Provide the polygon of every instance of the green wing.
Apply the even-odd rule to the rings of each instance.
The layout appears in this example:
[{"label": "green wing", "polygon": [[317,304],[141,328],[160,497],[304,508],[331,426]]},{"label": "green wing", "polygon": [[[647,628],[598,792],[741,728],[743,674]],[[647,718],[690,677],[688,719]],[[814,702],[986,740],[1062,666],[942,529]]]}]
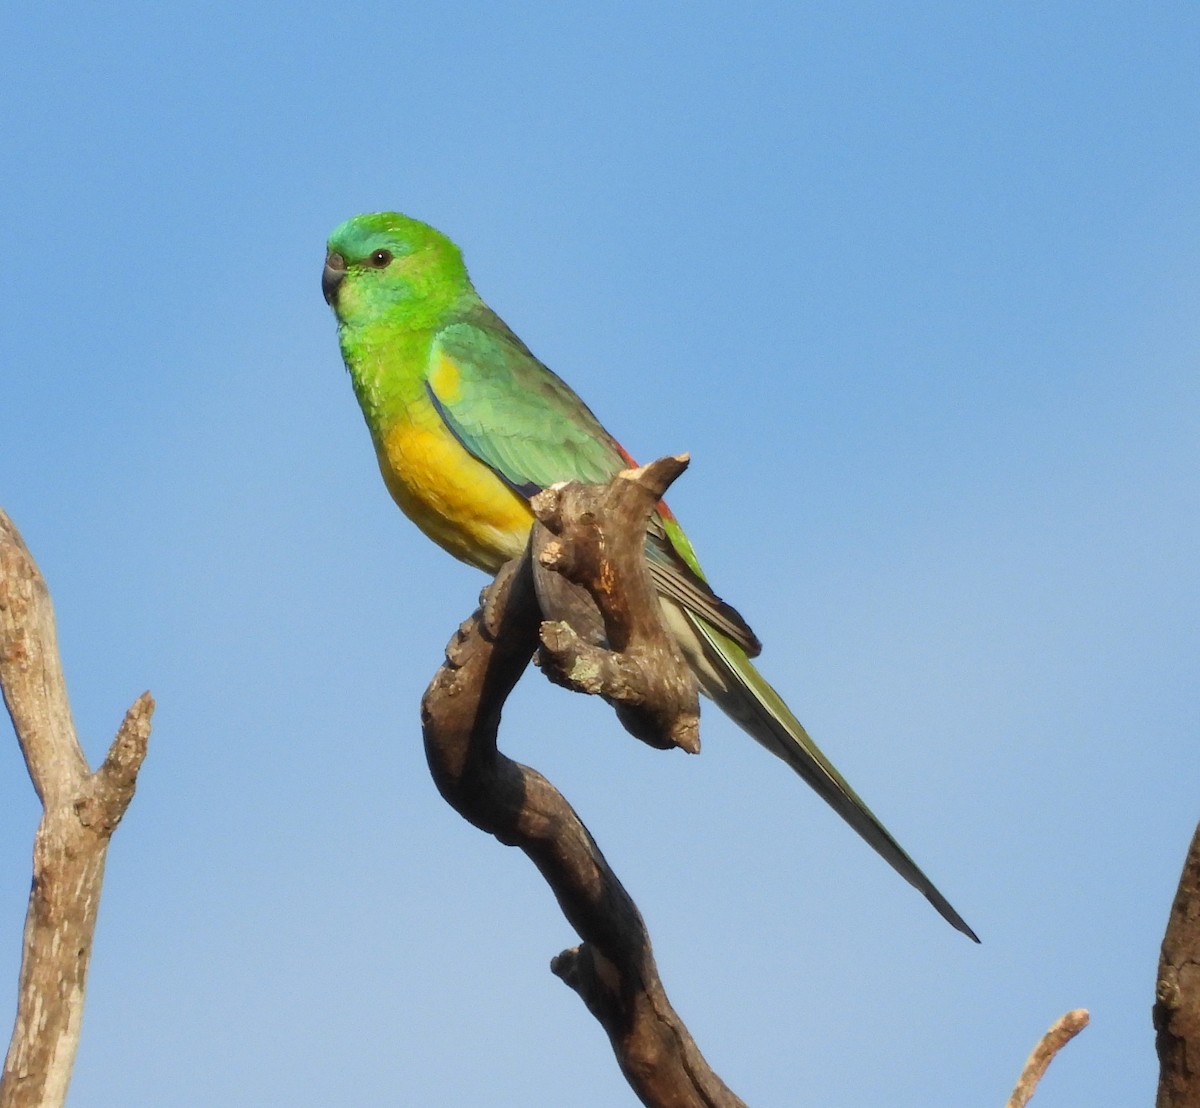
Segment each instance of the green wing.
[{"label": "green wing", "polygon": [[605,482],[627,465],[618,446],[578,396],[547,367],[537,360],[498,318],[489,312],[478,321],[452,323],[437,334],[433,350],[434,365],[443,357],[457,369],[457,388],[438,388],[441,379],[434,373],[429,392],[451,431],[469,451],[495,471],[508,484],[527,497],[556,482],[574,480],[592,483]]},{"label": "green wing", "polygon": [[[458,441],[518,493],[528,498],[552,484],[572,480],[600,484],[634,463],[571,388],[536,358],[496,314],[481,305],[466,317],[445,326],[434,339],[428,388],[431,400]],[[741,615],[714,594],[703,578],[688,540],[673,518],[654,517],[647,536],[647,561],[659,591],[704,619],[754,655],[762,648]],[[437,370],[447,362],[455,371],[447,375]]]}]

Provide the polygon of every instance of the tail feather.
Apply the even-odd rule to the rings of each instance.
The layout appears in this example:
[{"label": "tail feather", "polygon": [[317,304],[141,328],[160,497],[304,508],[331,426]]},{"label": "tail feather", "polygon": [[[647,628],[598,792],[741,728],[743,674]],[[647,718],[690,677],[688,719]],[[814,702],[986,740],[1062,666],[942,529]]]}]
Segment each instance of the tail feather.
[{"label": "tail feather", "polygon": [[885,828],[815,744],[787,706],[735,643],[686,610],[680,612],[698,639],[704,655],[701,664],[694,666],[702,685],[722,709],[762,745],[785,761],[869,844],[909,883],[919,890],[951,925],[977,943],[980,939]]}]

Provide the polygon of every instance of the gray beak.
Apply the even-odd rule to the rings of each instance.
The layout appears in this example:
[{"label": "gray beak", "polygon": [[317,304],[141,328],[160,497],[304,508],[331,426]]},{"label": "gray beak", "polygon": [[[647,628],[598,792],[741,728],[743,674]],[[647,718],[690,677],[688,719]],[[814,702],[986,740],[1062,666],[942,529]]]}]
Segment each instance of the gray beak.
[{"label": "gray beak", "polygon": [[322,276],[322,292],[326,303],[332,307],[336,307],[337,296],[340,285],[346,275],[347,270],[345,259],[339,254],[331,251],[326,258]]}]

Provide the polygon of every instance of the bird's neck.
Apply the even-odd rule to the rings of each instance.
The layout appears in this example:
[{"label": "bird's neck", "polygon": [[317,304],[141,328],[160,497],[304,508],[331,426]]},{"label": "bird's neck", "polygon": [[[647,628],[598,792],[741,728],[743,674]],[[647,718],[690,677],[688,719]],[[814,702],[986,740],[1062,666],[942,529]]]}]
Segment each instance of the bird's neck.
[{"label": "bird's neck", "polygon": [[437,335],[446,325],[468,315],[482,303],[468,282],[449,297],[425,297],[409,305],[395,305],[391,311],[341,327],[339,333],[342,352],[367,423],[377,443],[389,428],[423,410],[429,403],[425,383],[431,350]]},{"label": "bird's neck", "polygon": [[424,396],[424,381],[429,355],[436,329],[432,327],[415,327],[393,321],[381,320],[370,324],[342,328],[339,334],[343,357],[368,426],[377,440]]}]

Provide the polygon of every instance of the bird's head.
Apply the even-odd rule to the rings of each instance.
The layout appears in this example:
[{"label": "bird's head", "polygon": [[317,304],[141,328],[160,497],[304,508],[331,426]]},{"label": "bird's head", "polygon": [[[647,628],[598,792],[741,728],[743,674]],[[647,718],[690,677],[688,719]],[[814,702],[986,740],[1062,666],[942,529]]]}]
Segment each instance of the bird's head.
[{"label": "bird's head", "polygon": [[459,248],[434,228],[398,213],[384,212],[355,216],[337,227],[328,240],[322,283],[322,293],[344,327],[386,318],[415,325],[433,321],[471,288]]}]

